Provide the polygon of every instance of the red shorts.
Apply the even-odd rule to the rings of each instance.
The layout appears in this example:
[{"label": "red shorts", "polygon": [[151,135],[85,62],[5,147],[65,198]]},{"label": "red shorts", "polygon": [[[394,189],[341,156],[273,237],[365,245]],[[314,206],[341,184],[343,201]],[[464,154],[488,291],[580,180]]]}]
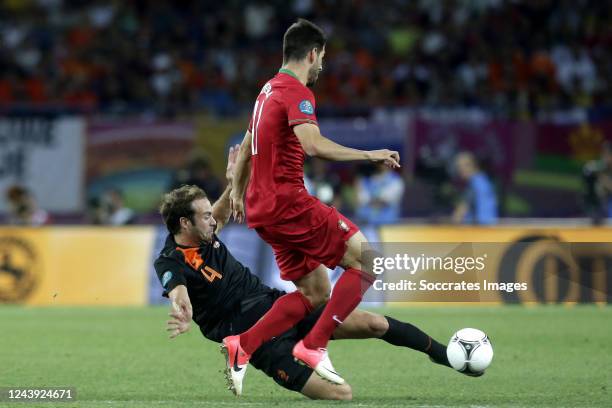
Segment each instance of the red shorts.
[{"label": "red shorts", "polygon": [[334,208],[318,202],[315,206],[291,220],[276,224],[257,227],[256,230],[260,237],[272,247],[283,280],[294,281],[308,274],[322,264],[331,269],[335,268],[344,256],[349,238],[359,231],[358,227]]}]

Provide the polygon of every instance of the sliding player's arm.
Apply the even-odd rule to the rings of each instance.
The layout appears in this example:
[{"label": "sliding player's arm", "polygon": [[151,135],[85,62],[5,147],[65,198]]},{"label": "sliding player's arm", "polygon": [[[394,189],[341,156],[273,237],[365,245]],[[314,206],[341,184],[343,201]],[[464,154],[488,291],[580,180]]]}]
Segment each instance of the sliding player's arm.
[{"label": "sliding player's arm", "polygon": [[189,331],[193,314],[192,308],[187,289],[185,285],[178,285],[168,293],[168,296],[171,301],[171,310],[169,314],[171,319],[167,321],[167,330],[170,334],[170,338],[174,338],[183,333]]},{"label": "sliding player's arm", "polygon": [[301,144],[305,152],[310,156],[314,156],[329,160],[340,161],[345,161],[364,160],[383,163],[391,168],[400,168],[399,162],[400,158],[398,152],[385,149],[370,151],[365,151],[346,147],[336,143],[321,135],[318,125],[310,123],[295,125],[293,129]]},{"label": "sliding player's arm", "polygon": [[171,310],[169,314],[172,319],[167,321],[167,329],[170,333],[170,338],[173,338],[189,330],[193,314],[192,307],[186,285],[186,279],[183,273],[182,266],[174,260],[167,257],[159,257],[154,264],[154,268],[164,290],[164,296],[167,296],[171,301]]},{"label": "sliding player's arm", "polygon": [[212,210],[212,215],[216,222],[216,226],[215,233],[218,234],[228,222],[231,214],[230,193],[232,188],[229,182],[222,194],[214,204]]},{"label": "sliding player's arm", "polygon": [[219,233],[229,220],[231,214],[230,193],[232,190],[232,185],[234,177],[235,167],[239,149],[239,145],[230,147],[226,171],[227,186],[222,194],[212,207],[212,217],[216,220],[217,224],[215,233]]},{"label": "sliding player's arm", "polygon": [[252,140],[251,132],[247,131],[243,140],[240,146],[234,167],[234,175],[232,185],[232,190],[230,194],[230,200],[231,208],[234,219],[238,222],[243,222],[245,217],[244,206],[244,196],[248,182],[250,173],[251,144]]}]

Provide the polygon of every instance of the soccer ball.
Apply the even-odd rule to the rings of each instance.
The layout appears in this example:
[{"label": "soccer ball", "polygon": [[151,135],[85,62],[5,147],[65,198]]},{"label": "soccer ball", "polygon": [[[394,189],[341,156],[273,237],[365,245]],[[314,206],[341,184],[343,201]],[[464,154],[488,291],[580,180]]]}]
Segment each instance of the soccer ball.
[{"label": "soccer ball", "polygon": [[450,339],[447,349],[447,355],[449,362],[454,369],[467,375],[476,376],[482,375],[491,362],[493,357],[493,349],[490,341],[487,335],[480,330],[471,328],[465,328],[456,332]]}]

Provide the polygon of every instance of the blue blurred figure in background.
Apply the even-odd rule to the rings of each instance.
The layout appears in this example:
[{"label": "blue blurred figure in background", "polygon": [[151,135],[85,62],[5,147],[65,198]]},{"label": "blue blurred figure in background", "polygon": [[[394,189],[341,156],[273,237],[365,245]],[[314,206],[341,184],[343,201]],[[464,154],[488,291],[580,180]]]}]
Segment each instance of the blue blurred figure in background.
[{"label": "blue blurred figure in background", "polygon": [[456,206],[452,216],[452,222],[459,224],[476,224],[485,225],[496,224],[498,219],[498,206],[495,188],[489,178],[480,168],[474,155],[468,152],[462,152],[457,155],[455,161],[456,168],[461,179],[467,183],[466,187],[459,202]]},{"label": "blue blurred figure in background", "polygon": [[356,216],[361,221],[373,225],[390,224],[397,223],[400,219],[401,202],[403,194],[405,188],[404,181],[399,174],[383,165],[377,165],[373,170],[362,176],[357,179],[357,203]]}]

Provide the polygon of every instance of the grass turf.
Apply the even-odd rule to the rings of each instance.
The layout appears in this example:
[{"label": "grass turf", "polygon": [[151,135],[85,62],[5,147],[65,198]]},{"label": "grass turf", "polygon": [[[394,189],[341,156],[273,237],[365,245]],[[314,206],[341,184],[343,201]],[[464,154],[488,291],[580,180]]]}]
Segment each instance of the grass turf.
[{"label": "grass turf", "polygon": [[[423,354],[391,346],[381,340],[347,340],[332,342],[329,352],[336,367],[353,387],[354,399],[350,406],[397,407],[413,406],[417,407],[578,406],[609,406],[612,399],[612,348],[609,343],[612,332],[612,308],[593,306],[563,306],[519,307],[500,306],[496,307],[413,307],[375,310],[413,323],[444,343],[456,329],[475,326],[486,331],[492,339],[496,355],[486,375],[480,378],[470,378],[431,363]],[[164,330],[167,308],[32,308],[1,306],[0,314],[0,387],[72,386],[77,388],[77,403],[40,403],[40,407],[134,407],[269,406],[313,407],[348,405],[341,402],[310,401],[298,394],[284,390],[257,370],[250,369],[245,380],[245,395],[238,400],[226,390],[221,370],[224,364],[217,345],[204,339],[196,328],[174,340],[169,340]],[[31,405],[0,402],[0,406],[21,407]]]}]

